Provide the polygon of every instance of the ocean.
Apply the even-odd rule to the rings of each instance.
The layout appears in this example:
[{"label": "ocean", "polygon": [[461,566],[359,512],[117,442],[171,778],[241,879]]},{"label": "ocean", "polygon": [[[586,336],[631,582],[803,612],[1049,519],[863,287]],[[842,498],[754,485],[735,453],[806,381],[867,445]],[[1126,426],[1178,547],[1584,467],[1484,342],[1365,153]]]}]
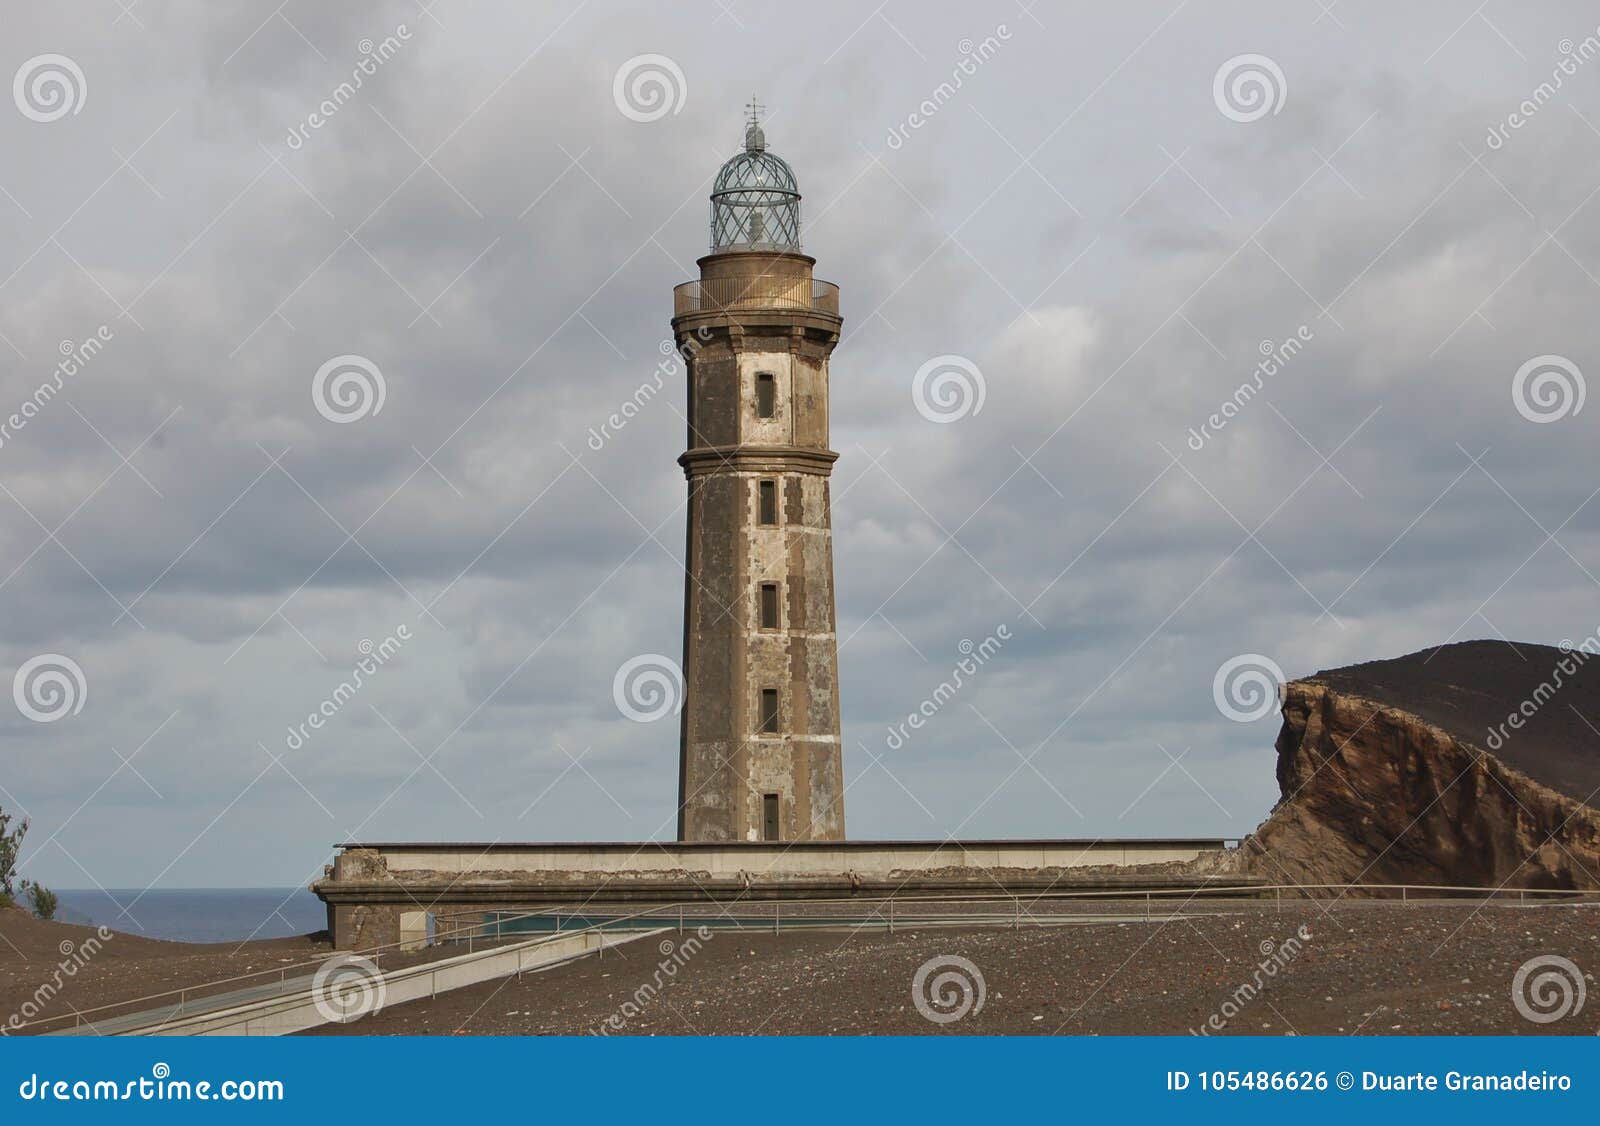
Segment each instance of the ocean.
[{"label": "ocean", "polygon": [[64,922],[102,926],[143,937],[201,943],[215,943],[297,936],[326,928],[325,906],[305,888],[247,888],[237,889],[55,889],[60,900],[56,918]]}]

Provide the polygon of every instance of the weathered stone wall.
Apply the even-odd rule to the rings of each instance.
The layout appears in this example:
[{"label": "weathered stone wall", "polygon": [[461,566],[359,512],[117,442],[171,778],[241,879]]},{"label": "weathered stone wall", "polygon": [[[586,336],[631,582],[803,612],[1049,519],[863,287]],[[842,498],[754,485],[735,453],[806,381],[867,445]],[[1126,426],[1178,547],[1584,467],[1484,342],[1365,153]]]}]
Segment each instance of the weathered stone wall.
[{"label": "weathered stone wall", "polygon": [[[764,794],[778,795],[780,840],[842,839],[844,830],[829,478],[836,454],[828,449],[828,359],[837,337],[837,319],[804,310],[761,310],[759,314],[679,317],[674,326],[689,355],[690,448],[681,460],[689,477],[687,565],[679,837],[684,840],[747,841],[762,835]],[[704,276],[770,265],[770,256],[719,255],[702,261]],[[759,486],[765,479],[777,486],[777,525],[763,526],[759,518]],[[761,584],[779,585],[777,628],[762,627]],[[778,692],[779,732],[762,732],[762,690]],[[758,412],[757,380],[762,374],[773,377],[774,400],[771,418]],[[786,262],[810,284],[810,260],[797,255]]]},{"label": "weathered stone wall", "polygon": [[390,946],[400,941],[399,915],[401,908],[395,905],[379,904],[335,905],[331,909],[331,940],[337,950],[369,950],[379,947]]},{"label": "weathered stone wall", "polygon": [[735,840],[744,788],[738,731],[745,710],[739,706],[744,683],[742,647],[734,642],[744,628],[744,552],[740,551],[744,483],[729,473],[690,477],[689,485],[684,670],[686,696],[682,719],[680,838],[710,840]]}]

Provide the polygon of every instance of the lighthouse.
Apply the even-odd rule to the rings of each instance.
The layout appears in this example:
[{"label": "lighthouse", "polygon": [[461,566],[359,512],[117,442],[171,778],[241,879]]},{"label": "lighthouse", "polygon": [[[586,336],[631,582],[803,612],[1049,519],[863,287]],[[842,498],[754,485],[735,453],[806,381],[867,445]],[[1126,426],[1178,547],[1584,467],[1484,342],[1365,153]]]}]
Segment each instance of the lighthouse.
[{"label": "lighthouse", "polygon": [[687,476],[688,498],[678,832],[682,841],[796,841],[844,839],[844,819],[830,485],[836,453],[829,448],[829,361],[842,327],[837,286],[813,277],[814,259],[801,252],[800,190],[788,163],[768,149],[757,106],[752,103],[742,150],[721,166],[710,197],[710,253],[698,260],[700,278],[675,287],[672,328],[687,371],[688,441],[679,461]]}]

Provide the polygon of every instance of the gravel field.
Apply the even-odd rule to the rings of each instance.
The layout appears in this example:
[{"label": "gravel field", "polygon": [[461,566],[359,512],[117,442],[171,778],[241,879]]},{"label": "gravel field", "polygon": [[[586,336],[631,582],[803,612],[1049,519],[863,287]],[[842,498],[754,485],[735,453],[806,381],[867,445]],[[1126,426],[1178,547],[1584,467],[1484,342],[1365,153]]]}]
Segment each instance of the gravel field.
[{"label": "gravel field", "polygon": [[[1210,915],[1045,927],[909,927],[889,935],[880,930],[694,931],[662,935],[539,973],[468,988],[307,1034],[1113,1034],[1210,1032],[1214,1034],[1593,1034],[1600,1029],[1600,906],[1285,902],[1280,905],[1246,902],[1206,905]],[[220,978],[314,961],[331,952],[324,936],[211,946],[164,942],[115,933],[92,957],[81,957],[92,928],[39,922],[18,911],[0,914],[0,1026],[51,982],[39,1015],[52,1016]],[[1513,1002],[1513,980],[1527,960],[1555,954],[1576,965],[1589,999],[1578,1009],[1574,982],[1567,1016],[1548,1022],[1530,1021]],[[1561,1008],[1560,979],[1536,989],[1537,973],[1522,988],[1536,1013]],[[66,976],[63,943],[72,943],[82,965]],[[449,947],[404,958],[407,962],[457,953]],[[936,958],[919,993],[913,994],[918,970]]]},{"label": "gravel field", "polygon": [[[0,910],[0,1035],[11,1030],[10,1019],[50,1021],[30,1031],[51,1031],[72,1025],[76,1013],[168,991],[195,987],[252,974],[246,980],[195,991],[195,997],[270,982],[274,973],[309,974],[333,951],[326,933],[288,938],[215,944],[197,944],[155,940],[114,931],[103,941],[95,927],[41,921],[21,910]],[[383,957],[385,969],[451,954],[454,950],[437,950]],[[95,1015],[98,1020],[177,1000],[172,998],[135,1007],[120,1007]]]},{"label": "gravel field", "polygon": [[[1600,1027],[1600,995],[1560,1020],[1541,1024],[1523,1017],[1513,1003],[1512,986],[1518,968],[1534,956],[1559,955],[1575,963],[1591,996],[1600,964],[1600,906],[1428,905],[1286,902],[1282,906],[1245,904],[1233,915],[1029,929],[919,929],[902,932],[723,932],[662,936],[547,971],[468,988],[307,1034],[1008,1034],[1187,1034],[1210,1026],[1215,1034],[1594,1034]],[[971,1001],[964,1017],[940,1024],[923,1016],[913,998],[913,981],[921,965],[941,956],[964,957],[984,980],[981,1009],[973,975],[963,971]],[[942,993],[953,1003],[928,1009],[941,1017],[960,1009],[963,993],[953,980],[939,991],[937,969],[924,992]]]}]

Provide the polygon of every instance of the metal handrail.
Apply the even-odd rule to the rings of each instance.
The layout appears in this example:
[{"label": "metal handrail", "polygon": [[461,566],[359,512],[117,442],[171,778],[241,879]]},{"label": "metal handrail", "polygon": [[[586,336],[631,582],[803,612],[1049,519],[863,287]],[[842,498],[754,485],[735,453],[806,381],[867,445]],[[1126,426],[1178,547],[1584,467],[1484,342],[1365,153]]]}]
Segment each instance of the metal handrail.
[{"label": "metal handrail", "polygon": [[[1297,884],[1217,883],[1185,887],[1096,889],[1064,887],[1043,889],[1037,892],[995,892],[859,895],[797,899],[790,903],[816,905],[843,903],[937,903],[1037,901],[1041,899],[1142,898],[1160,896],[1237,895],[1255,897],[1268,892],[1325,890],[1360,891],[1418,891],[1486,893],[1486,897],[1528,896],[1567,897],[1600,896],[1600,889],[1576,889],[1489,887],[1470,885],[1313,883]],[[508,916],[499,922],[509,922],[569,910],[578,915],[589,905],[564,903]],[[743,903],[752,907],[779,903],[783,900],[703,900],[707,906],[723,903]],[[693,903],[671,903],[652,908],[648,911],[697,906]]]},{"label": "metal handrail", "polygon": [[674,288],[674,315],[712,311],[742,311],[768,309],[795,309],[812,310],[837,315],[839,307],[839,289],[835,283],[789,275],[736,276],[682,282]]},{"label": "metal handrail", "polygon": [[[812,905],[876,902],[888,908],[886,922],[893,931],[895,904],[1011,902],[1019,919],[1024,898],[1033,904],[1046,899],[1145,898],[1184,896],[1191,899],[1203,895],[1233,895],[1256,899],[1271,891],[1281,900],[1283,890],[1298,892],[1324,890],[1400,891],[1402,902],[1418,903],[1407,896],[1410,891],[1484,893],[1485,900],[1515,896],[1523,903],[1528,896],[1559,897],[1600,896],[1600,889],[1496,888],[1462,885],[1321,883],[1317,884],[1209,884],[1186,888],[1071,889],[1047,890],[1029,896],[1013,893],[867,897],[855,896],[809,899],[796,902]],[[314,960],[162,992],[70,1013],[81,1023],[83,1016],[179,995],[181,1007],[185,994],[276,973],[285,981],[289,970],[323,965],[333,953]],[[676,912],[680,932],[683,928],[687,903],[667,903],[611,918],[570,931],[556,932],[523,941],[529,944],[566,939],[665,912]],[[489,924],[481,922],[473,926],[454,928],[445,939],[435,935],[434,946],[446,941],[459,942],[464,932],[469,943],[475,937],[471,932],[484,930]],[[495,925],[546,915],[568,904],[541,907],[497,920]],[[69,1014],[60,1014],[9,1027],[13,1031],[66,1020]],[[397,942],[359,952],[379,957],[409,943]],[[781,901],[750,900],[749,905],[775,904],[775,919]],[[707,905],[740,901],[707,901]]]},{"label": "metal handrail", "polygon": [[[388,972],[386,979],[395,975],[427,975],[430,979],[431,995],[437,996],[437,972],[443,962],[459,963],[459,959],[479,959],[522,951],[559,940],[565,941],[610,924],[601,924],[593,928],[559,934],[550,934],[534,939],[508,943],[502,946],[486,946],[475,952],[412,966],[398,967]],[[271,1017],[306,1004],[309,993],[297,990],[293,993],[267,997],[242,1004],[246,1007],[254,1007],[254,1011],[245,1020],[246,1035],[251,1021]],[[175,1011],[154,1025],[157,1034],[177,1020],[184,1019],[185,1014]],[[202,1019],[213,1019],[228,1011],[228,1006],[209,1012],[200,1010],[188,1015]],[[149,1024],[127,1031],[127,1034],[148,1034]],[[519,952],[517,975],[521,975],[521,960]],[[314,990],[309,997],[316,1000]]]},{"label": "metal handrail", "polygon": [[[76,1026],[84,1015],[176,997],[180,1007],[186,1002],[188,994],[273,975],[278,976],[280,982],[286,981],[289,971],[319,967],[340,952],[335,951],[314,959],[250,973],[223,978],[85,1009],[75,1010],[73,1014],[59,1014],[49,1017],[43,1017],[14,1026],[0,1026],[0,1031],[21,1029],[64,1020],[71,1016],[77,1017]],[[414,941],[403,940],[393,943],[383,944],[360,951],[360,955],[376,962],[387,953],[403,952],[406,947],[417,948]],[[457,941],[452,937],[459,931],[468,931],[475,928],[462,927],[450,932],[442,938],[436,933],[433,943],[427,945],[436,945],[443,941]],[[545,914],[560,905],[551,905],[531,910],[521,917],[532,917]]]},{"label": "metal handrail", "polygon": [[[340,952],[336,952],[311,962],[303,963],[294,966],[281,967],[281,970],[263,971],[253,974],[223,979],[188,987],[184,990],[172,990],[87,1009],[77,1010],[72,1014],[79,1019],[75,1021],[74,1027],[80,1026],[84,1016],[168,997],[181,992],[194,991],[259,976],[264,973],[282,973],[282,980],[286,980],[287,970],[312,965],[322,965]],[[670,909],[676,905],[666,904],[587,926],[576,930],[564,932],[553,932],[549,934],[510,943],[514,946],[532,946],[544,943],[565,940],[634,919],[650,915],[657,911]],[[8,1026],[14,1031],[66,1019],[67,1014],[60,1014],[53,1017],[42,1018],[14,1026]],[[513,921],[517,918],[527,918],[544,914],[554,909],[553,907],[544,907],[503,921]],[[404,944],[394,943],[361,952],[362,954],[387,951]],[[399,969],[427,969],[426,964],[413,967],[403,967]],[[486,949],[481,953],[489,953],[490,949]],[[468,954],[474,953],[469,949]]]}]

